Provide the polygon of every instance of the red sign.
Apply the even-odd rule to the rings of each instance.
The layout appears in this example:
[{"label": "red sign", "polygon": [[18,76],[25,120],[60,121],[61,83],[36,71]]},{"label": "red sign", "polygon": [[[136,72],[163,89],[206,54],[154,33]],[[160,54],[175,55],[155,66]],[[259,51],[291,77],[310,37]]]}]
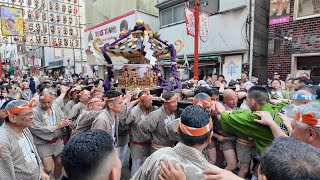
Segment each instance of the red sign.
[{"label": "red sign", "polygon": [[195,14],[194,10],[191,9],[187,7],[185,7],[185,13],[186,23],[187,35],[189,35],[195,37],[195,16],[194,12]]}]

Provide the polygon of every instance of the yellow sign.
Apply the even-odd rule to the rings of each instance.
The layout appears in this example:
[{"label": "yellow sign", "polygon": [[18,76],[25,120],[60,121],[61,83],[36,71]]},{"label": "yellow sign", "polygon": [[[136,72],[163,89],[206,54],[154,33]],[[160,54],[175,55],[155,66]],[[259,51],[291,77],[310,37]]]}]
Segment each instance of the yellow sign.
[{"label": "yellow sign", "polygon": [[22,9],[15,8],[11,7],[0,6],[1,12],[1,25],[2,35],[7,36],[23,36],[24,34],[23,22]]}]

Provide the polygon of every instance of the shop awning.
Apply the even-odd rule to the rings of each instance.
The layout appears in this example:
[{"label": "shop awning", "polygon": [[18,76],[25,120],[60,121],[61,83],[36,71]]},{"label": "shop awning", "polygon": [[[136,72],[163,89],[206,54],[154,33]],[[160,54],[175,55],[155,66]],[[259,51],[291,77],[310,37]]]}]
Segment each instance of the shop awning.
[{"label": "shop awning", "polygon": [[63,67],[61,65],[59,66],[47,66],[46,69],[55,69]]},{"label": "shop awning", "polygon": [[[200,62],[201,61],[218,61],[218,56],[206,56],[204,57],[200,57],[198,58]],[[163,63],[166,62],[171,62],[171,60],[169,59],[162,59],[164,60],[160,60],[158,61]],[[192,62],[195,60],[193,59],[195,58],[191,57],[186,59],[188,59],[188,62]],[[177,58],[180,60],[178,62],[182,63],[186,60],[183,58]]]}]

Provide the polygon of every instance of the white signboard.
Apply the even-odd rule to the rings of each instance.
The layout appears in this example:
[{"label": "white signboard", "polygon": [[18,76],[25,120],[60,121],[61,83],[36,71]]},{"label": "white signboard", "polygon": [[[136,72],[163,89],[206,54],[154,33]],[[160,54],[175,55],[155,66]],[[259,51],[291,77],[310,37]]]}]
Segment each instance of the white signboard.
[{"label": "white signboard", "polygon": [[209,34],[209,15],[204,13],[202,13],[199,18],[200,22],[200,26],[199,33],[201,37],[207,37]]},{"label": "white signboard", "polygon": [[109,44],[115,41],[115,37],[118,37],[121,32],[122,31],[127,32],[131,29],[133,29],[135,25],[136,17],[135,11],[132,11],[125,14],[119,16],[115,18],[107,20],[107,21],[92,27],[85,30],[84,37],[85,35],[86,44],[85,49],[89,49],[92,51],[93,48],[92,41],[97,38],[102,38],[103,40],[103,45],[99,45],[102,47],[104,44],[109,43]]},{"label": "white signboard", "polygon": [[223,72],[222,74],[224,75],[227,82],[228,84],[232,79],[234,80],[239,79],[241,78],[242,62],[242,55],[236,55],[234,56],[226,56],[224,60],[223,68]]}]

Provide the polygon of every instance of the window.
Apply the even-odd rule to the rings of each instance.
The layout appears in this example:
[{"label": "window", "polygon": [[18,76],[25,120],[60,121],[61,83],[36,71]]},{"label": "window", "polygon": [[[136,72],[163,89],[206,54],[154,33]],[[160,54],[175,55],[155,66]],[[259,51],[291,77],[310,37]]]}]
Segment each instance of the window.
[{"label": "window", "polygon": [[168,9],[161,10],[160,15],[161,22],[161,26],[164,26],[172,24],[177,22],[181,22],[185,20],[184,13],[184,4],[180,4],[175,6],[167,8]]},{"label": "window", "polygon": [[[200,0],[200,10],[205,12],[213,14],[219,12],[219,6],[220,4],[219,0]],[[195,0],[189,0],[189,6],[193,8],[195,4]],[[207,4],[204,3],[208,2],[207,3]]]},{"label": "window", "polygon": [[303,19],[316,17],[320,16],[320,1],[318,0],[295,0],[294,12],[295,16],[295,20],[298,20]]}]

